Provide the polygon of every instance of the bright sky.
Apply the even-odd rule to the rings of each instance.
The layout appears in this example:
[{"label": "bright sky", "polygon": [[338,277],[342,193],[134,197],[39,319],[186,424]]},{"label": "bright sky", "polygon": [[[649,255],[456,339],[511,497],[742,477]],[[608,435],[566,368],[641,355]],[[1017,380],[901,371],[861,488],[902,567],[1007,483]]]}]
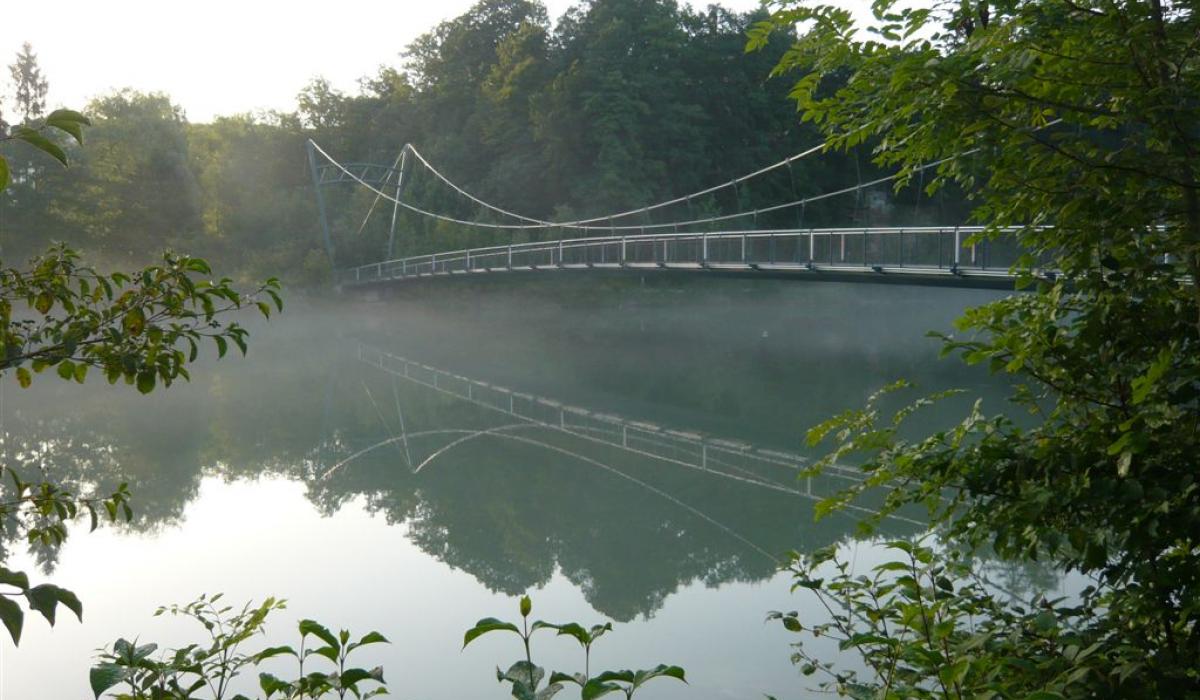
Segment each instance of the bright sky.
[{"label": "bright sky", "polygon": [[[343,90],[354,90],[358,78],[374,72],[378,65],[399,63],[399,54],[410,41],[440,21],[462,14],[475,0],[333,0],[209,0],[203,3],[186,3],[175,0],[57,0],[52,13],[37,11],[38,3],[10,9],[0,24],[0,65],[8,66],[24,41],[31,42],[50,86],[49,107],[82,107],[91,97],[124,87],[168,93],[193,122],[209,121],[213,116],[265,109],[292,109],[296,93],[314,76],[323,75]],[[757,7],[760,0],[722,0],[721,4],[741,12]],[[546,0],[552,19],[561,15],[575,0]],[[9,94],[8,71],[0,72],[0,93]]]}]

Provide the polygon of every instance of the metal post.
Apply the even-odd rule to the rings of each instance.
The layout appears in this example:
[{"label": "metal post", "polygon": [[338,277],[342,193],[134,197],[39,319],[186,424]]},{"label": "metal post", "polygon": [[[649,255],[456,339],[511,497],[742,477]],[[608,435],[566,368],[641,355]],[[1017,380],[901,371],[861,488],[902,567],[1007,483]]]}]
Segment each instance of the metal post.
[{"label": "metal post", "polygon": [[627,262],[626,251],[626,239],[623,235],[620,240],[620,255],[621,257],[620,261],[623,265]]},{"label": "metal post", "polygon": [[954,250],[953,263],[956,268],[961,263],[961,233],[959,228],[957,225],[954,229]]},{"label": "metal post", "polygon": [[436,274],[437,270],[437,254],[435,253],[431,255],[431,274]]},{"label": "metal post", "polygon": [[401,192],[401,187],[406,159],[407,145],[402,150],[398,159],[399,167],[395,192],[395,200],[393,203],[393,210],[390,222],[387,252],[386,258],[390,260],[394,254],[394,244],[395,232]]},{"label": "metal post", "polygon": [[664,237],[663,241],[662,260],[663,263],[665,263],[668,261],[668,241]]},{"label": "metal post", "polygon": [[747,248],[746,244],[747,240],[747,236],[744,232],[741,236],[741,260],[744,265],[747,261]]},{"label": "metal post", "polygon": [[334,265],[334,254],[335,250],[326,211],[325,203],[321,187],[321,175],[317,165],[316,147],[314,142],[310,139],[306,143],[306,147],[318,208],[318,212],[323,236],[323,240],[331,266]]},{"label": "metal post", "polygon": [[[560,239],[558,242],[558,262],[559,266],[562,266],[564,262],[563,257],[563,241]],[[551,255],[551,264],[553,264],[553,249]]]},{"label": "metal post", "polygon": [[846,235],[843,233],[840,238],[840,262],[845,262],[846,239]]},{"label": "metal post", "polygon": [[512,246],[510,243],[507,247],[507,266],[510,270],[512,267]]},{"label": "metal post", "polygon": [[702,262],[707,263],[708,261],[708,237],[707,232],[702,232]]},{"label": "metal post", "polygon": [[815,261],[815,241],[814,230],[810,228],[809,231],[809,251],[808,262],[811,263]]},{"label": "metal post", "polygon": [[470,250],[468,249],[465,253],[465,271],[470,271],[471,267],[471,263]]}]

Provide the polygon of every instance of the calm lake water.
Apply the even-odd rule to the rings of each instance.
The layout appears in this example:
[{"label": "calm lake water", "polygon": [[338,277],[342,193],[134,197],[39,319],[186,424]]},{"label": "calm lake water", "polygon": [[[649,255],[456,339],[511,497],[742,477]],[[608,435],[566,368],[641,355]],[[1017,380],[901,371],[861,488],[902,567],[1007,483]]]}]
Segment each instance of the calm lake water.
[{"label": "calm lake water", "polygon": [[[151,614],[157,606],[220,591],[233,601],[283,596],[290,607],[273,619],[263,644],[292,642],[295,621],[306,616],[359,633],[378,629],[393,643],[368,649],[359,661],[384,665],[393,696],[413,700],[506,697],[492,670],[519,658],[517,637],[491,635],[462,650],[462,632],[483,616],[515,619],[519,595],[532,594],[535,619],[615,622],[615,631],[596,644],[592,669],[684,665],[691,685],[658,680],[637,697],[700,699],[808,696],[808,685],[789,661],[791,635],[763,619],[768,611],[812,606],[777,570],[779,554],[848,540],[855,518],[845,515],[814,522],[813,501],[838,487],[838,477],[796,481],[804,430],[902,376],[930,390],[958,385],[970,394],[926,413],[924,426],[947,424],[977,395],[991,410],[1003,409],[998,381],[937,357],[937,343],[924,335],[996,293],[948,289],[660,275],[620,277],[593,274],[414,283],[388,298],[312,305],[295,298],[279,319],[253,326],[249,357],[201,362],[192,382],[146,396],[96,380],[80,388],[46,376],[23,392],[11,380],[2,388],[6,460],[106,488],[128,480],[137,517],[132,524],[87,533],[81,526],[52,558],[9,541],[9,563],[75,591],[85,603],[84,624],[64,615],[54,629],[31,617],[19,650],[0,643],[3,700],[90,697],[86,675],[95,649],[123,636],[177,646],[198,640],[202,629]],[[535,641],[535,662],[571,672],[583,666],[573,644],[546,635]],[[870,543],[845,545],[862,567],[881,556]],[[916,532],[920,526],[900,518],[883,526],[889,536]]]}]

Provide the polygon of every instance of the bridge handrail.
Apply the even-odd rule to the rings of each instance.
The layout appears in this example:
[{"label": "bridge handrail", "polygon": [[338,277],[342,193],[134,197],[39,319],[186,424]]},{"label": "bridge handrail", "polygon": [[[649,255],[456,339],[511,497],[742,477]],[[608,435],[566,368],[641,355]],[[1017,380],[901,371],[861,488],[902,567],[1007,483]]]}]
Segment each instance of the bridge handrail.
[{"label": "bridge handrail", "polygon": [[[668,241],[740,239],[761,239],[785,235],[818,237],[905,234],[931,234],[954,233],[961,235],[970,235],[982,232],[988,227],[970,226],[841,227],[833,228],[763,229],[751,231],[676,232],[626,235],[592,236],[544,241],[532,241],[452,250],[409,256],[365,264],[343,270],[343,274],[354,274],[356,278],[366,271],[381,271],[383,266],[408,265],[421,265],[431,263],[450,263],[477,257],[510,252],[519,253],[551,249],[573,249],[620,243],[639,243],[649,241]],[[1001,227],[1000,232],[1021,231],[1021,227]]]}]

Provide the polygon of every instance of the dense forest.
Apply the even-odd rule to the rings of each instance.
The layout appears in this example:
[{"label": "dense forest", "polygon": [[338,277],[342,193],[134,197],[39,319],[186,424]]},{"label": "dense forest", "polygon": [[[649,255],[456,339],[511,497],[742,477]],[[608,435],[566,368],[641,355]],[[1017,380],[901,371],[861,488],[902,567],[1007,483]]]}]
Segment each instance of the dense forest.
[{"label": "dense forest", "polygon": [[[85,148],[72,148],[70,170],[11,146],[5,152],[14,162],[11,194],[0,206],[4,233],[0,254],[11,261],[23,260],[53,240],[64,241],[104,264],[142,263],[164,246],[208,258],[238,279],[278,276],[293,286],[319,284],[329,273],[304,143],[311,137],[339,160],[393,164],[404,143],[412,143],[446,175],[486,200],[528,215],[559,220],[644,205],[729,180],[821,142],[817,129],[801,122],[787,96],[789,83],[768,77],[791,39],[781,34],[762,51],[745,54],[746,30],[765,13],[734,13],[715,5],[699,11],[670,0],[585,0],[553,23],[537,0],[482,0],[466,13],[439,25],[399,53],[400,62],[361,80],[356,94],[344,94],[317,77],[298,95],[296,111],[233,115],[205,124],[191,123],[169,95],[122,90],[97,98],[84,108],[94,123]],[[655,213],[659,222],[709,213],[743,211],[861,182],[874,175],[866,151],[805,159],[749,184]],[[883,222],[960,222],[964,217],[944,197],[922,204],[913,187],[898,198],[886,188],[871,196],[851,196],[732,223],[738,227],[797,226]],[[339,265],[380,259],[385,248],[391,206],[364,222],[375,195],[344,186],[326,190]],[[506,241],[529,234],[472,230],[427,220],[400,210],[396,251],[403,254]],[[403,198],[460,218],[481,220],[486,213],[414,166],[408,170]],[[29,48],[13,67],[16,121],[36,119],[44,108],[49,78],[40,75]]]}]

